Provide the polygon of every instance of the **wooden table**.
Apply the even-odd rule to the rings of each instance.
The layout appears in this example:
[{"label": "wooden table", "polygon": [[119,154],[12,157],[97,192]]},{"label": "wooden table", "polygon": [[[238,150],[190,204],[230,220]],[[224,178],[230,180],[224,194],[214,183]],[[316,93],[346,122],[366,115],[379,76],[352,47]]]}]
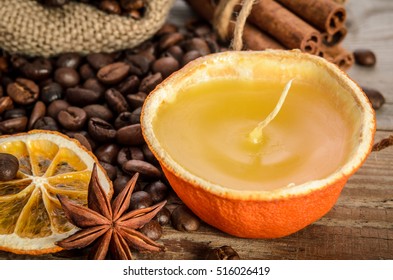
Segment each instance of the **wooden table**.
[{"label": "wooden table", "polygon": [[[230,236],[215,229],[205,224],[196,232],[190,233],[179,232],[169,226],[165,227],[163,236],[160,240],[167,248],[166,253],[148,254],[136,254],[137,259],[203,259],[208,249],[225,245],[231,245],[243,259],[393,259],[393,147],[370,155],[362,168],[350,179],[333,209],[321,219],[304,229],[287,237],[272,240],[254,239],[243,239]],[[366,85],[380,90],[386,98],[386,104],[377,111],[377,128],[376,141],[393,133],[393,91],[392,87],[393,73],[393,0],[350,0],[347,5],[349,33],[345,41],[345,47],[352,51],[358,48],[369,48],[376,53],[378,61],[376,66],[372,68],[353,66],[347,74],[361,85]],[[172,11],[171,21],[181,21],[187,19],[190,14],[184,3],[179,0]],[[60,255],[49,255],[36,257],[28,256],[21,256],[0,252],[0,259],[15,258],[38,259],[61,259]]]}]

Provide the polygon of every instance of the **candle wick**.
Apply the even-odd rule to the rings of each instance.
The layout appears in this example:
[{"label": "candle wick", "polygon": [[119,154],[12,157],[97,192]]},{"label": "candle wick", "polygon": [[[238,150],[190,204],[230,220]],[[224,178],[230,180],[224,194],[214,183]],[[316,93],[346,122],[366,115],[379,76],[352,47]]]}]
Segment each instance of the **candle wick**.
[{"label": "candle wick", "polygon": [[286,85],[283,91],[277,104],[272,112],[261,122],[253,129],[249,135],[249,139],[250,139],[252,143],[257,144],[262,142],[263,130],[277,115],[281,109],[285,101],[288,94],[290,88],[294,79],[291,79]]}]

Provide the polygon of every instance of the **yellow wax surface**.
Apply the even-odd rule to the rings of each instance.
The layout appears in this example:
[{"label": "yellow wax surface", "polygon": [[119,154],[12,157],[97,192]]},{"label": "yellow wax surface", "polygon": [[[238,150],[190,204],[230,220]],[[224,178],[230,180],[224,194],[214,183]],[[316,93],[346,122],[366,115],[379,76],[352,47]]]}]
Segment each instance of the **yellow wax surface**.
[{"label": "yellow wax surface", "polygon": [[264,129],[262,142],[258,144],[251,143],[248,135],[275,107],[285,84],[276,84],[264,82],[236,81],[210,81],[185,89],[179,93],[173,102],[161,104],[153,124],[158,138],[162,146],[173,159],[189,172],[202,178],[207,181],[229,188],[240,190],[273,190],[278,188],[301,184],[313,180],[322,179],[336,171],[345,160],[349,146],[350,125],[343,117],[340,109],[333,99],[320,88],[295,82],[293,83],[283,107],[274,120]]}]

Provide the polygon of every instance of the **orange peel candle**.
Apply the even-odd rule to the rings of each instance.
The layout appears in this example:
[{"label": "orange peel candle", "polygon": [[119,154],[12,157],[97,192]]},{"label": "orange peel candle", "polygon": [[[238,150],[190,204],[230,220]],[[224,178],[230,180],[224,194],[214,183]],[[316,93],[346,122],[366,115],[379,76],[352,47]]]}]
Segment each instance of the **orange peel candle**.
[{"label": "orange peel candle", "polygon": [[319,58],[291,51],[267,51],[263,52],[231,52],[212,55],[193,62],[165,81],[148,98],[142,113],[142,126],[146,141],[159,160],[173,188],[184,202],[199,216],[208,223],[228,233],[244,237],[279,237],[295,232],[324,215],[334,204],[347,179],[364,161],[372,145],[375,128],[374,114],[367,99],[358,86],[336,67]]}]

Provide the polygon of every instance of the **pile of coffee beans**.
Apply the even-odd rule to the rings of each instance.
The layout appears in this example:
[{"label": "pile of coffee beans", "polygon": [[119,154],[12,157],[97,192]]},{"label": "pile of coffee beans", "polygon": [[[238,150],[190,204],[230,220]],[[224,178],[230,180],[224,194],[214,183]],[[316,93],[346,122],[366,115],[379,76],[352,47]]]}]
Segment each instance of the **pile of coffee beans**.
[{"label": "pile of coffee beans", "polygon": [[61,7],[71,1],[75,1],[90,4],[95,6],[103,11],[111,14],[126,15],[130,16],[135,19],[139,19],[143,16],[145,9],[145,0],[35,0],[42,4],[49,7]]},{"label": "pile of coffee beans", "polygon": [[131,199],[131,209],[145,208],[166,199],[169,203],[157,214],[156,219],[141,229],[146,235],[153,239],[158,239],[162,233],[161,226],[170,223],[177,229],[187,231],[198,230],[200,222],[182,203],[174,194],[165,178],[157,161],[142,137],[140,121],[141,108],[147,95],[164,79],[190,61],[204,55],[222,50],[209,26],[204,24],[191,23],[180,29],[172,24],[165,24],[152,39],[135,48],[113,53],[94,53],[84,56],[74,53],[66,53],[53,58],[29,57],[8,54],[0,51],[0,134],[11,134],[36,129],[58,131],[78,140],[88,149],[93,151],[113,182],[115,195],[122,190],[133,174],[140,172],[140,178]]}]

